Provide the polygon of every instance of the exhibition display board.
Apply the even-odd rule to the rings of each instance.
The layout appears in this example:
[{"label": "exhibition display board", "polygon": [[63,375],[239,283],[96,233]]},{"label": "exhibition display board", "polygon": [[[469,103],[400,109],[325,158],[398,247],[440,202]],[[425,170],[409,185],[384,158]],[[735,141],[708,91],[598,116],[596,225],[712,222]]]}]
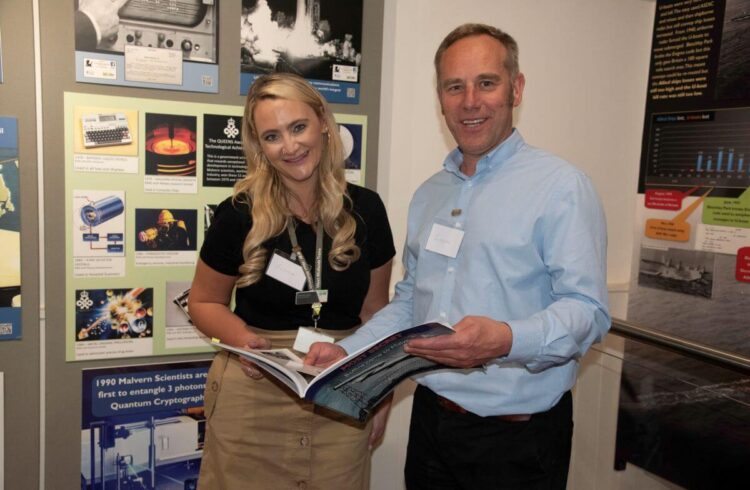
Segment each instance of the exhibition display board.
[{"label": "exhibition display board", "polygon": [[[637,232],[627,318],[630,322],[714,348],[746,357],[750,356],[750,338],[747,334],[750,305],[750,88],[750,3],[746,0],[659,0],[656,6],[636,211]],[[625,350],[617,441],[617,467],[630,462],[681,485],[695,488],[732,486],[742,476],[739,472],[750,456],[750,424],[746,403],[748,379],[740,374],[629,342]],[[670,458],[654,458],[655,454],[669,454]]]}]

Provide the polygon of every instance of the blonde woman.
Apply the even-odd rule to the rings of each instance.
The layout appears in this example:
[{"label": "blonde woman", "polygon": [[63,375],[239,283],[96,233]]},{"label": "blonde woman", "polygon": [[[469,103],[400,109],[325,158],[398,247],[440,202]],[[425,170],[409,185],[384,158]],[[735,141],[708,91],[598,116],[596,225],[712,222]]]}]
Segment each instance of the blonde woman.
[{"label": "blonde woman", "polygon": [[[242,130],[243,144],[248,166],[247,176],[236,184],[233,196],[219,205],[204,241],[189,298],[189,312],[199,331],[230,344],[250,348],[290,347],[298,336],[304,341],[311,332],[321,333],[335,340],[345,337],[387,303],[387,291],[395,248],[383,203],[375,192],[345,183],[342,145],[334,118],[323,97],[303,79],[289,74],[272,74],[258,78],[247,95]],[[199,484],[201,490],[259,488],[368,488],[370,448],[382,436],[389,406],[385,405],[365,426],[305,402],[252,365],[224,352],[217,354],[209,372],[205,403],[207,430]],[[304,285],[279,272],[279,263],[306,270]],[[327,301],[315,305],[304,292],[311,290],[327,290]],[[233,290],[236,296],[234,312],[228,307]]]}]

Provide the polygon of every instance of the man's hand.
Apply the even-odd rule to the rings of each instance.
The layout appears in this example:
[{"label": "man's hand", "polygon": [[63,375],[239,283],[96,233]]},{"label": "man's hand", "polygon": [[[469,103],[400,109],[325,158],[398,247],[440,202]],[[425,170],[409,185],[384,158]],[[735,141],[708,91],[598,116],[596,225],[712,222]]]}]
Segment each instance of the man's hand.
[{"label": "man's hand", "polygon": [[119,25],[119,20],[118,11],[130,0],[80,0],[78,9],[89,17],[96,27],[99,37],[98,41],[108,37],[117,32]]},{"label": "man's hand", "polygon": [[346,351],[338,345],[326,342],[314,342],[311,346],[304,360],[304,364],[325,368],[339,360],[347,356]]},{"label": "man's hand", "polygon": [[512,331],[507,323],[496,321],[486,317],[474,316],[467,316],[453,326],[455,333],[428,338],[415,339],[408,342],[404,349],[407,353],[422,357],[444,365],[460,368],[470,368],[482,365],[497,358],[508,354],[512,344]]},{"label": "man's hand", "polygon": [[[242,365],[242,369],[248,377],[258,380],[264,377],[263,372],[253,363],[245,358],[240,356],[239,359]],[[272,344],[268,339],[251,333],[251,336],[245,345],[245,348],[250,349],[270,349]]]}]

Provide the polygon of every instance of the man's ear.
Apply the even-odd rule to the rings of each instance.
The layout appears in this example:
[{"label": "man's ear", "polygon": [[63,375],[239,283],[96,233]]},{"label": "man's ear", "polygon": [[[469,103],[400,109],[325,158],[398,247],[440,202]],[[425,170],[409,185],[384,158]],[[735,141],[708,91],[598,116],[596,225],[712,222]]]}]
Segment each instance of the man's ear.
[{"label": "man's ear", "polygon": [[523,73],[519,73],[516,77],[512,84],[513,96],[513,107],[516,107],[521,104],[523,92],[525,85],[525,78]]}]

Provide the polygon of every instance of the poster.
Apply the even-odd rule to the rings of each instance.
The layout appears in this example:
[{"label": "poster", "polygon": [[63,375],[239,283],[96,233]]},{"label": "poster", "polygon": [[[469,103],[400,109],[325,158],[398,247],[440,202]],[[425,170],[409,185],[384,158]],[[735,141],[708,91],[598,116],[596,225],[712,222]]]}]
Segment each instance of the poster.
[{"label": "poster", "polygon": [[[750,356],[750,336],[746,335],[750,310],[750,187],[750,95],[750,0],[658,0],[656,8],[637,200],[637,234],[627,320],[639,325],[744,356]],[[741,400],[746,399],[750,383],[740,375],[628,341],[623,372],[617,444],[618,466],[631,462],[683,486],[709,484],[719,487],[740,477],[738,470],[750,456],[750,421],[741,408]],[[656,458],[654,454],[670,454],[670,458]],[[700,434],[690,426],[701,425]]]},{"label": "poster", "polygon": [[16,118],[0,117],[0,249],[2,253],[0,257],[0,340],[21,339],[21,277],[20,216],[21,212],[18,147],[18,124]]},{"label": "poster", "polygon": [[366,167],[366,145],[367,123],[367,116],[344,114],[334,114],[335,118],[339,126],[339,131],[343,145],[344,151],[346,178],[348,182],[363,186],[365,185]]},{"label": "poster", "polygon": [[240,21],[240,94],[245,95],[254,80],[260,75],[276,71],[295,73],[309,80],[324,96],[329,102],[359,104],[362,55],[362,32],[363,0],[242,0],[242,15]]},{"label": "poster", "polygon": [[120,0],[74,0],[74,7],[76,81],[90,83],[161,89],[218,93],[218,52],[219,0],[199,0],[176,2],[169,0],[136,1]]},{"label": "poster", "polygon": [[[231,195],[231,188],[205,186],[204,127],[207,115],[239,119],[243,107],[71,93],[65,93],[65,103],[66,283],[66,360],[71,361],[187,353],[212,351],[207,341],[186,318],[186,297],[204,235],[207,210]],[[84,118],[95,116],[88,129],[93,132],[101,130],[115,135],[101,144],[86,146]],[[182,295],[182,309],[173,301]],[[103,139],[95,133],[89,140]]]},{"label": "poster", "polygon": [[[241,151],[242,107],[74,93],[65,93],[66,284],[66,361],[76,361],[212,351],[208,340],[190,323],[187,296],[204,236],[217,205],[232,194],[233,183],[244,176],[245,163]],[[366,116],[335,114],[345,144],[347,181],[364,184],[367,122]],[[105,141],[96,131],[105,131],[111,137]],[[93,127],[83,121],[90,117]],[[86,131],[94,133],[87,140]]]},{"label": "poster", "polygon": [[144,365],[82,370],[81,464],[81,483],[86,488],[166,488],[196,489],[205,433],[204,398],[205,383],[210,360],[152,365]]}]

